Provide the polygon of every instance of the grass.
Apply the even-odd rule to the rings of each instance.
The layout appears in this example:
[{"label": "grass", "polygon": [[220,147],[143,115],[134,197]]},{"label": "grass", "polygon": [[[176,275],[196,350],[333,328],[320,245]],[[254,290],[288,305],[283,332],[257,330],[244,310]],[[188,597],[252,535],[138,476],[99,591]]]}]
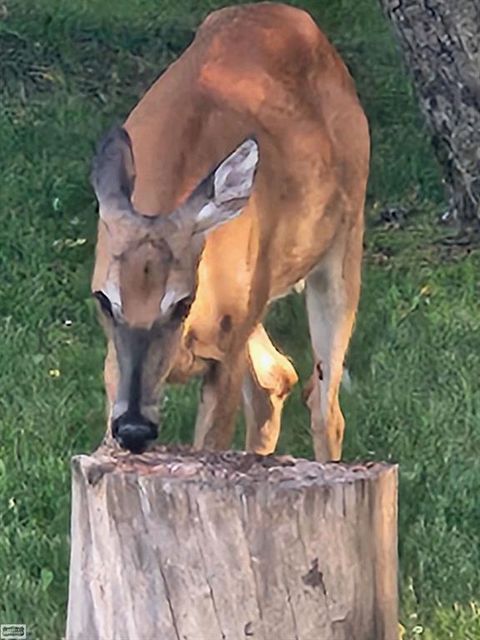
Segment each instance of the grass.
[{"label": "grass", "polygon": [[[6,19],[0,20],[0,217],[0,320],[2,345],[0,357],[0,623],[27,623],[32,639],[61,640],[64,630],[68,567],[69,459],[73,453],[94,449],[103,433],[104,403],[101,375],[104,342],[95,320],[89,294],[96,219],[94,202],[85,177],[94,142],[105,127],[126,115],[146,87],[187,44],[202,16],[220,3],[211,0],[166,2],[155,0],[17,0],[6,0]],[[436,221],[443,204],[438,173],[413,97],[376,0],[309,0],[294,3],[310,9],[342,52],[354,74],[372,126],[373,156],[368,202],[369,225],[361,306],[349,360],[353,388],[341,397],[348,422],[345,458],[372,457],[398,461],[401,469],[400,504],[401,618],[407,640],[471,640],[480,638],[480,512],[478,498],[480,491],[480,393],[474,372],[480,370],[479,252],[449,252],[437,241],[443,233]],[[302,299],[295,295],[276,306],[268,322],[273,335],[293,357],[303,377],[309,373],[310,361]],[[189,440],[195,407],[195,388],[170,390],[165,407],[164,441]],[[286,409],[280,449],[299,455],[312,455],[307,416],[296,390]],[[399,202],[412,212],[403,228],[394,230],[375,224],[382,206]]]}]

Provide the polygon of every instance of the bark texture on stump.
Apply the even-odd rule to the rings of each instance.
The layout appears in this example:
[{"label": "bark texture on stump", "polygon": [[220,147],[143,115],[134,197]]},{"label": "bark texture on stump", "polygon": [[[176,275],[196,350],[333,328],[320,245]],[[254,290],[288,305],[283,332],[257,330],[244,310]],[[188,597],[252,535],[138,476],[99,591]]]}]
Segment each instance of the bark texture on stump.
[{"label": "bark texture on stump", "polygon": [[398,35],[406,63],[412,75],[422,109],[432,130],[434,147],[443,169],[450,200],[450,213],[465,226],[480,228],[480,2],[476,0],[380,0]]},{"label": "bark texture on stump", "polygon": [[397,467],[384,464],[355,465],[330,464],[238,453],[214,454],[156,451],[140,456],[114,454],[110,457],[80,456],[73,459],[72,540],[67,635],[67,640],[336,640],[397,640]]}]

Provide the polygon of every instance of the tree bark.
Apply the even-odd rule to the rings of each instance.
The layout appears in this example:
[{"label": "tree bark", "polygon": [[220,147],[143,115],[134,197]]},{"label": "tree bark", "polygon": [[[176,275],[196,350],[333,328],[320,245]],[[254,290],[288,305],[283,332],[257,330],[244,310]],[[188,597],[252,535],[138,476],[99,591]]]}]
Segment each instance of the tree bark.
[{"label": "tree bark", "polygon": [[480,2],[476,0],[380,0],[384,10],[393,24],[401,45],[405,61],[412,75],[421,106],[433,133],[434,148],[443,168],[449,199],[449,213],[465,227],[480,228]]},{"label": "tree bark", "polygon": [[397,467],[385,464],[349,466],[240,453],[177,453],[159,449],[141,456],[113,453],[108,456],[79,456],[73,459],[72,539],[67,633],[66,640],[388,640],[397,639]]}]

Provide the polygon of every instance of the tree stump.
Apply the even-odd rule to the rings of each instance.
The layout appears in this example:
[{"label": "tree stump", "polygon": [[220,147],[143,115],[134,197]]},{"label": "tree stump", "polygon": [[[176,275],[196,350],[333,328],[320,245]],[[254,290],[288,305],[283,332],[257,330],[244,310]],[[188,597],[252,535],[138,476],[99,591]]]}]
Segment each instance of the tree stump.
[{"label": "tree stump", "polygon": [[140,456],[120,453],[74,457],[70,583],[66,640],[360,640],[392,640],[397,638],[397,467],[378,462],[362,465],[324,464],[285,457],[262,457],[244,453],[202,453],[158,448]]}]

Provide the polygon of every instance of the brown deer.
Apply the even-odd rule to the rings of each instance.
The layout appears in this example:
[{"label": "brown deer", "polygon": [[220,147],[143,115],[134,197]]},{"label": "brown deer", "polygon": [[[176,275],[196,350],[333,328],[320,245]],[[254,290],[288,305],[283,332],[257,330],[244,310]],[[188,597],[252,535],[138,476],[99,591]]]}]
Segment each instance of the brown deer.
[{"label": "brown deer", "polygon": [[158,434],[158,397],[165,382],[184,382],[192,376],[202,376],[203,383],[195,429],[195,447],[228,448],[232,441],[236,409],[242,397],[247,426],[246,449],[265,455],[273,451],[278,440],[282,406],[298,376],[288,359],[274,348],[262,325],[269,304],[303,281],[315,364],[308,399],[316,459],[340,459],[345,424],[338,398],[344,358],[352,330],[360,291],[364,203],[369,161],[369,128],[351,78],[340,57],[307,13],[283,4],[261,3],[220,9],[207,17],[189,48],[158,79],[133,110],[122,127],[112,130],[101,142],[93,164],[92,181],[99,204],[100,219],[92,291],[98,301],[108,341],[105,374],[111,434],[125,449],[142,452]]}]

